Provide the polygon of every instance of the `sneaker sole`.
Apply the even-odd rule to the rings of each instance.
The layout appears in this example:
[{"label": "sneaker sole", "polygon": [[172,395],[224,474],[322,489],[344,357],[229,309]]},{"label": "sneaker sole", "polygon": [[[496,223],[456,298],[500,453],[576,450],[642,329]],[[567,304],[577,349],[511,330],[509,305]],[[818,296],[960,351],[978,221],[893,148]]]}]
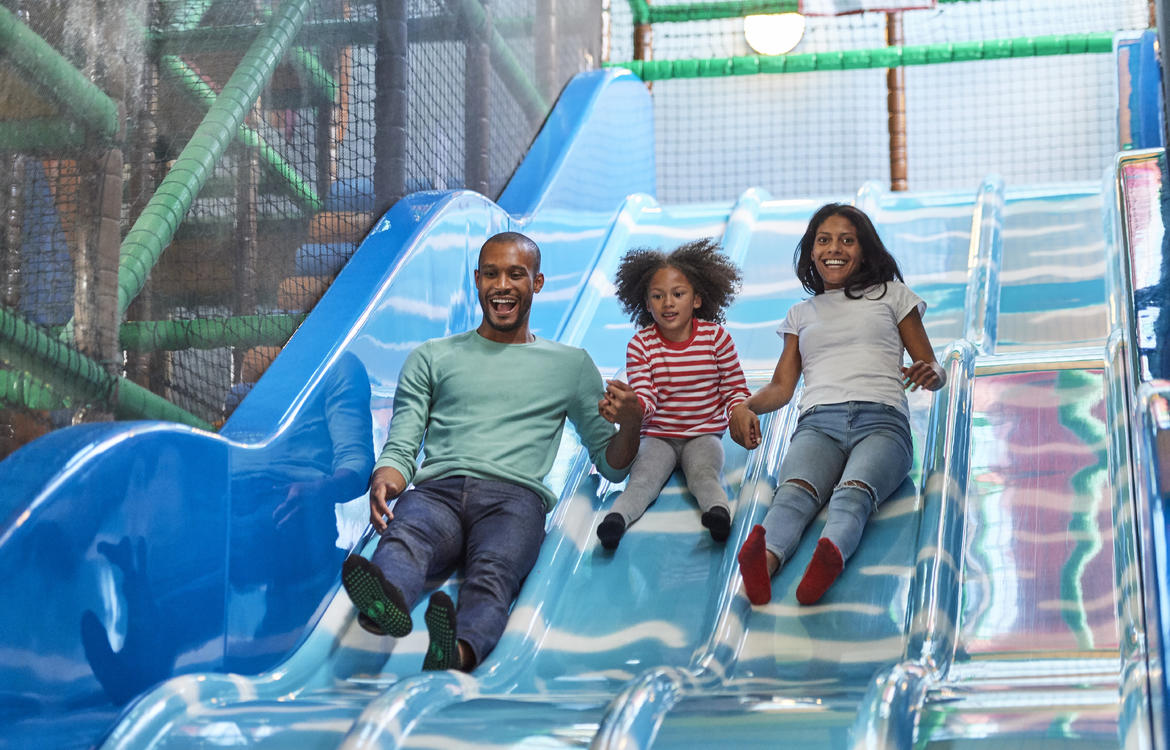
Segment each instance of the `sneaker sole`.
[{"label": "sneaker sole", "polygon": [[432,603],[428,608],[424,616],[429,636],[429,643],[422,668],[424,670],[443,670],[456,668],[458,663],[458,647],[455,636],[454,611],[448,606],[436,606]]},{"label": "sneaker sole", "polygon": [[409,613],[390,599],[383,588],[380,577],[359,563],[343,565],[343,585],[356,608],[386,634],[396,638],[404,637],[412,631],[412,623]]}]

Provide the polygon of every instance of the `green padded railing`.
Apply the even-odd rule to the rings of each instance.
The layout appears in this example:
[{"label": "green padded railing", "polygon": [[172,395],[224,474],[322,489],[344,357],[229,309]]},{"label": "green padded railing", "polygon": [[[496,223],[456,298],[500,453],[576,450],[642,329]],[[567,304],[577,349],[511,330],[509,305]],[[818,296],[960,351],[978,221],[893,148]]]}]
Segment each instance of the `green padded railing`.
[{"label": "green padded railing", "polygon": [[[6,7],[0,6],[0,55],[27,75],[37,80],[63,110],[67,118],[80,124],[101,140],[113,140],[121,127],[116,103]],[[64,134],[60,129],[50,137],[60,137]]]},{"label": "green padded railing", "polygon": [[946,44],[912,45],[847,51],[807,53],[776,56],[742,56],[721,58],[608,62],[604,66],[627,68],[647,82],[663,80],[762,74],[776,74],[836,70],[879,68],[1057,55],[1104,53],[1112,53],[1113,36],[1111,32],[1029,37]]},{"label": "green padded railing", "polygon": [[189,141],[122,243],[118,282],[119,317],[123,317],[129,305],[145,285],[149,272],[158,261],[193,201],[229,144],[236,136],[240,125],[295,37],[314,0],[286,0],[250,47]]},{"label": "green padded railing", "polygon": [[210,430],[212,425],[161,397],[125,378],[112,375],[98,362],[78,352],[59,340],[51,337],[5,308],[0,307],[0,358],[25,373],[10,373],[5,376],[4,391],[6,401],[11,390],[22,391],[32,400],[43,401],[56,392],[62,403],[94,403],[106,406],[120,419],[162,419]]},{"label": "green padded railing", "polygon": [[[321,210],[324,204],[309,180],[299,173],[295,166],[290,163],[256,130],[241,122],[237,127],[236,136],[240,143],[255,149],[262,162],[279,177],[286,193],[301,207],[313,212]],[[162,71],[176,81],[207,111],[214,105],[218,95],[196,72],[179,57],[167,55],[159,62]]]},{"label": "green padded railing", "polygon": [[[746,0],[714,2],[699,2],[675,5],[650,5],[644,0],[628,0],[635,24],[644,24],[697,21],[741,17],[751,15],[762,15],[799,12],[799,0]],[[986,0],[936,0],[940,3],[978,2]]]},{"label": "green padded railing", "polygon": [[127,351],[142,352],[164,350],[172,351],[188,349],[211,349],[230,346],[245,347],[268,345],[283,345],[305,318],[307,313],[275,316],[248,315],[226,318],[165,321],[134,321],[124,323],[119,330],[119,345]]}]

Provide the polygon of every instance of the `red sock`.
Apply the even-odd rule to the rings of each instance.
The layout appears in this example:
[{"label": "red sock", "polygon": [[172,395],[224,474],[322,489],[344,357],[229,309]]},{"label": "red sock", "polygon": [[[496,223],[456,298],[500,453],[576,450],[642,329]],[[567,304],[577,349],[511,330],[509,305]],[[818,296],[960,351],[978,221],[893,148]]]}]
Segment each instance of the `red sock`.
[{"label": "red sock", "polygon": [[843,568],[843,559],[837,546],[827,538],[820,538],[818,542],[812,558],[796,591],[796,598],[800,604],[809,605],[818,601],[840,574]]},{"label": "red sock", "polygon": [[768,571],[765,542],[765,533],[762,525],[755,525],[737,555],[741,574],[748,599],[754,605],[768,604],[771,597],[771,580]]}]

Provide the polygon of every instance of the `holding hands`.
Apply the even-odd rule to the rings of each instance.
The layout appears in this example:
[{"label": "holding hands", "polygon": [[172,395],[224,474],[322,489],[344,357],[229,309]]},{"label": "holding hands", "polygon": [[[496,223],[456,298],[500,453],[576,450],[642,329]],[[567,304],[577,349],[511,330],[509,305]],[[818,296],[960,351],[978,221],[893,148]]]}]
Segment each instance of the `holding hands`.
[{"label": "holding hands", "polygon": [[920,387],[932,391],[938,391],[946,382],[946,371],[936,362],[927,362],[918,359],[908,367],[901,367],[903,378],[903,387],[913,391]]},{"label": "holding hands", "polygon": [[599,412],[603,418],[614,424],[641,424],[642,416],[642,408],[633,387],[617,379],[606,381],[606,389],[604,397],[598,402]]},{"label": "holding hands", "polygon": [[728,426],[730,435],[736,443],[750,450],[758,447],[761,441],[761,431],[759,418],[744,402],[733,408],[730,413]]}]

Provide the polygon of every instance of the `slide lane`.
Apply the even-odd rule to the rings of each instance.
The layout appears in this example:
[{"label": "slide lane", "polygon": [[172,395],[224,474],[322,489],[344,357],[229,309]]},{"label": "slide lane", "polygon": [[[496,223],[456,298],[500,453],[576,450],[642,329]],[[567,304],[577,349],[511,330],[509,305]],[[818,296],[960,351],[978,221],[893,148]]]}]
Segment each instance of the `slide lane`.
[{"label": "slide lane", "polygon": [[[767,736],[842,748],[880,736],[892,747],[908,747],[916,730],[919,746],[981,740],[980,746],[1045,746],[1053,737],[1082,746],[1116,746],[1129,728],[1119,716],[1118,574],[1115,567],[1114,519],[1121,496],[1107,474],[1105,389],[1103,370],[1105,311],[1101,198],[1090,189],[1067,191],[1007,191],[1004,212],[1004,253],[1000,310],[1010,316],[1006,327],[1023,331],[1003,354],[978,356],[965,422],[969,431],[970,461],[960,499],[962,542],[954,548],[961,578],[954,628],[942,617],[935,637],[952,642],[923,673],[902,669],[903,684],[875,682],[891,692],[877,710],[891,717],[868,724],[849,690],[855,663],[860,676],[897,651],[897,643],[834,638],[828,612],[810,608],[782,625],[753,613],[743,643],[766,643],[755,660],[745,647],[737,663],[724,667],[732,679],[680,690],[659,728],[644,734],[639,746],[699,747],[716,736],[747,742]],[[784,645],[791,630],[816,643],[808,662],[785,660]],[[883,508],[850,566],[860,563],[886,516]],[[1026,330],[1022,322],[1038,299],[1037,330]],[[920,692],[914,701],[901,696],[907,683]],[[848,569],[834,589],[848,585]],[[916,621],[931,609],[910,612]],[[876,602],[844,602],[846,607]],[[913,209],[903,217],[913,223]]]}]

